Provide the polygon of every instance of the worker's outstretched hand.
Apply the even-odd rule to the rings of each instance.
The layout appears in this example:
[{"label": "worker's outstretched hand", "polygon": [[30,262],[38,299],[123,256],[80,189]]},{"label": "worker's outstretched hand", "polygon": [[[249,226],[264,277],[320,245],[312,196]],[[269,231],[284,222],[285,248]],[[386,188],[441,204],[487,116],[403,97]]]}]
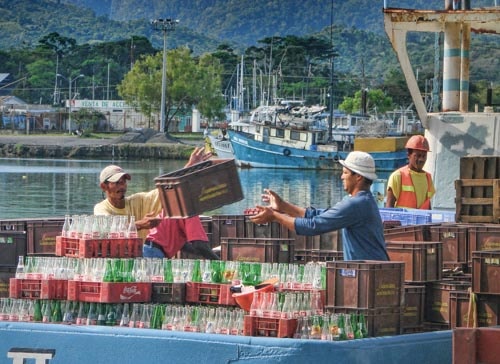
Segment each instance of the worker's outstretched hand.
[{"label": "worker's outstretched hand", "polygon": [[284,202],[278,194],[273,191],[269,189],[265,189],[263,194],[262,195],[262,201],[268,203],[270,208],[277,211],[282,212],[283,210],[283,202]]},{"label": "worker's outstretched hand", "polygon": [[204,147],[196,147],[191,154],[188,163],[184,166],[187,167],[205,161],[211,158],[212,157],[212,153],[210,152],[206,153]]},{"label": "worker's outstretched hand", "polygon": [[256,206],[257,212],[255,215],[250,216],[250,220],[254,223],[259,224],[263,224],[271,222],[275,220],[275,215],[274,217],[275,212],[271,207],[267,206]]}]

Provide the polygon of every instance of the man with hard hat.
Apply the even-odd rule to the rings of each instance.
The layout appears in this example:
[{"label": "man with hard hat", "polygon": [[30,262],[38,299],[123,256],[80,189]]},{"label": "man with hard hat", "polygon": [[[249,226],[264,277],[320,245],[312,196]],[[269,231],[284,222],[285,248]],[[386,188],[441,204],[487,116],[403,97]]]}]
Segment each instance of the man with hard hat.
[{"label": "man with hard hat", "polygon": [[364,152],[355,151],[348,154],[347,159],[339,161],[343,168],[341,178],[344,189],[349,195],[334,206],[327,209],[305,208],[299,207],[283,200],[274,191],[266,190],[263,196],[264,201],[269,202],[269,206],[257,206],[258,213],[250,219],[255,223],[260,224],[276,221],[300,235],[317,235],[336,230],[342,229],[342,237],[344,260],[380,260],[385,261],[389,260],[386,249],[383,231],[383,226],[378,207],[370,188],[373,180],[377,179],[374,160],[369,154]]},{"label": "man with hard hat", "polygon": [[413,135],[407,142],[405,148],[407,148],[409,164],[393,172],[389,178],[388,182],[386,202],[386,207],[398,207],[420,209],[431,209],[431,199],[435,192],[435,188],[430,174],[423,170],[429,150],[429,144],[425,137],[421,135]]}]

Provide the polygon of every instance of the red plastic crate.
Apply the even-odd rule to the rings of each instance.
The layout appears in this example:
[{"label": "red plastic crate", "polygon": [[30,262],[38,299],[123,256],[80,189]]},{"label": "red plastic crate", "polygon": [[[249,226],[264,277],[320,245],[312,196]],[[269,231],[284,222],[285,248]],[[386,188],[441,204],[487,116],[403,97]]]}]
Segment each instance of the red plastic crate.
[{"label": "red plastic crate", "polygon": [[88,302],[113,303],[125,303],[130,302],[134,303],[141,302],[150,302],[152,290],[151,283],[146,282],[124,283],[94,282],[74,281],[70,280],[68,283],[68,300]]},{"label": "red plastic crate", "polygon": [[272,337],[281,338],[293,338],[295,332],[297,327],[297,319],[278,319],[259,317],[246,315],[244,318],[244,335],[247,336]]},{"label": "red plastic crate", "polygon": [[186,302],[190,303],[211,304],[218,305],[237,306],[236,302],[232,296],[232,292],[230,290],[231,285],[229,284],[208,283],[186,282]]},{"label": "red plastic crate", "polygon": [[452,224],[444,224],[437,226],[433,226],[430,228],[432,241],[439,241],[443,243],[443,263],[451,264],[452,263],[466,263],[469,261],[468,252],[468,225]]},{"label": "red plastic crate", "polygon": [[[452,291],[450,294],[450,325],[451,329],[458,327],[473,327],[473,319],[472,310],[469,314],[470,295],[468,291]],[[482,327],[496,326],[500,324],[500,296],[486,295],[476,295],[476,306],[477,326]]]},{"label": "red plastic crate", "polygon": [[423,324],[424,318],[425,292],[425,285],[414,285],[406,284],[404,288],[405,291],[404,296],[404,305],[402,306],[401,327],[406,332],[412,328],[417,328],[421,329]]},{"label": "red plastic crate", "polygon": [[452,347],[452,362],[455,364],[469,364],[473,363],[490,364],[497,364],[500,356],[500,347],[498,344],[500,341],[500,328],[472,328],[468,329],[464,328],[458,328],[453,330]]},{"label": "red plastic crate", "polygon": [[417,242],[411,241],[386,241],[386,249],[391,261],[400,261],[405,263],[405,281],[410,282],[419,282],[436,281],[441,279],[443,263],[442,258],[442,242],[429,242],[421,241]]},{"label": "red plastic crate", "polygon": [[369,337],[389,336],[401,334],[401,307],[392,307],[368,309],[357,309],[342,307],[327,307],[327,311],[333,313],[338,313],[364,315]]},{"label": "red plastic crate", "polygon": [[470,286],[470,282],[442,281],[440,282],[431,282],[426,287],[426,302],[424,314],[425,320],[434,323],[446,324],[449,325],[451,312],[451,297],[450,295],[452,291],[462,291],[467,290]]},{"label": "red plastic crate", "polygon": [[221,242],[221,258],[226,261],[230,260],[235,261],[279,263],[289,263],[293,262],[293,239],[271,238],[224,238]]},{"label": "red plastic crate", "polygon": [[474,251],[472,254],[472,290],[474,293],[493,294],[500,295],[500,250],[492,250],[488,251]]},{"label": "red plastic crate", "polygon": [[337,261],[335,262],[327,262],[327,305],[333,307],[360,308],[401,307],[404,293],[404,262],[374,261]]},{"label": "red plastic crate", "polygon": [[343,261],[343,251],[325,250],[294,250],[294,263],[300,264],[304,264],[310,262],[320,262],[337,261]]},{"label": "red plastic crate", "polygon": [[77,239],[58,236],[56,239],[56,247],[55,252],[57,256],[62,256],[80,258],[103,257],[113,258],[138,257],[142,257],[142,248],[143,240],[140,238],[100,239]]},{"label": "red plastic crate", "polygon": [[9,293],[10,298],[27,299],[57,299],[66,300],[68,291],[68,280],[48,279],[41,280],[39,279],[24,279],[10,278]]}]

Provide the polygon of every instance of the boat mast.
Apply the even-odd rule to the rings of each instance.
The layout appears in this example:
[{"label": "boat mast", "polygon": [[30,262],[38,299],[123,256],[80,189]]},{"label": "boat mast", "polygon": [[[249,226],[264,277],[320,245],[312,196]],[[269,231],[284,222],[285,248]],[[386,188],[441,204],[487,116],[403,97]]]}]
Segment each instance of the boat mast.
[{"label": "boat mast", "polygon": [[333,103],[334,81],[334,59],[336,55],[333,45],[333,9],[334,1],[332,0],[331,3],[331,17],[330,32],[331,52],[330,56],[331,56],[330,60],[331,64],[330,81],[329,105],[329,110],[328,131],[328,142],[332,142],[333,122]]}]

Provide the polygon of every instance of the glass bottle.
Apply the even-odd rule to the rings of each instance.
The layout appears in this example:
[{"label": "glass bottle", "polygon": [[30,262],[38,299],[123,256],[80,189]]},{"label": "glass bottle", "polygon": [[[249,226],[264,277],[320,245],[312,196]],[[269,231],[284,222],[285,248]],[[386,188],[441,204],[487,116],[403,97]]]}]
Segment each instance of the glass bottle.
[{"label": "glass bottle", "polygon": [[310,340],[311,339],[320,339],[322,331],[321,327],[322,327],[319,315],[315,315],[311,317],[310,337],[309,335]]},{"label": "glass bottle", "polygon": [[128,326],[131,328],[137,327],[136,326],[136,321],[140,320],[139,319],[139,308],[138,304],[134,303],[132,306],[132,311],[130,317]]},{"label": "glass bottle", "polygon": [[97,325],[98,318],[98,314],[96,310],[97,310],[96,305],[95,303],[90,303],[90,304],[87,316],[86,325]]},{"label": "glass bottle", "polygon": [[116,281],[114,279],[112,263],[111,259],[106,259],[106,262],[104,275],[102,280],[104,281],[102,282],[112,282]]},{"label": "glass bottle", "polygon": [[339,329],[338,314],[332,314],[330,317],[329,328],[329,332],[331,336],[331,340],[337,341],[338,339],[339,341]]},{"label": "glass bottle", "polygon": [[37,322],[41,322],[42,320],[42,313],[41,304],[40,300],[36,299],[34,303],[34,308],[33,321]]},{"label": "glass bottle", "polygon": [[345,316],[347,316],[343,314],[339,314],[338,317],[338,340],[343,341],[343,340],[347,340],[345,320]]},{"label": "glass bottle", "polygon": [[174,279],[173,277],[172,262],[170,259],[166,258],[163,259],[164,269],[164,282],[169,283],[173,283]]},{"label": "glass bottle", "polygon": [[98,304],[97,324],[98,325],[102,326],[106,325],[106,308],[105,304],[101,303]]},{"label": "glass bottle", "polygon": [[138,233],[136,225],[135,216],[133,215],[129,217],[131,218],[130,219],[127,230],[127,238],[134,239],[138,237]]},{"label": "glass bottle", "polygon": [[130,319],[129,308],[129,303],[125,303],[123,306],[123,308],[120,321],[120,326],[125,327],[129,326]]},{"label": "glass bottle", "polygon": [[328,314],[326,314],[322,316],[321,333],[321,340],[326,341],[330,341],[332,340],[332,336],[330,332],[330,324],[329,320],[330,318]]},{"label": "glass bottle", "polygon": [[63,319],[63,316],[61,306],[61,301],[57,300],[55,300],[54,309],[52,317],[52,322],[60,323]]},{"label": "glass bottle", "polygon": [[51,309],[51,305],[49,300],[48,300],[44,302],[44,305],[42,311],[42,322],[45,323],[50,323],[51,321],[52,314]]},{"label": "glass bottle", "polygon": [[71,223],[70,219],[70,215],[65,215],[65,217],[61,233],[61,236],[65,238],[68,238],[69,236],[70,227]]},{"label": "glass bottle", "polygon": [[115,326],[116,322],[117,311],[116,310],[116,305],[114,304],[107,304],[106,311],[106,326]]},{"label": "glass bottle", "polygon": [[73,314],[71,305],[71,301],[66,301],[65,303],[64,312],[62,320],[62,322],[68,324],[72,324],[73,322]]},{"label": "glass bottle", "polygon": [[76,325],[86,325],[86,321],[85,304],[84,302],[79,302],[78,313],[76,319]]},{"label": "glass bottle", "polygon": [[354,332],[352,326],[351,319],[351,315],[347,314],[345,314],[344,328],[345,336],[347,340],[350,340],[354,339]]},{"label": "glass bottle", "polygon": [[20,279],[24,279],[25,277],[25,269],[24,260],[24,256],[19,256],[18,259],[18,263],[16,269],[15,278]]},{"label": "glass bottle", "polygon": [[200,260],[196,259],[193,264],[192,273],[191,282],[201,282],[202,280],[201,273],[201,269]]}]

